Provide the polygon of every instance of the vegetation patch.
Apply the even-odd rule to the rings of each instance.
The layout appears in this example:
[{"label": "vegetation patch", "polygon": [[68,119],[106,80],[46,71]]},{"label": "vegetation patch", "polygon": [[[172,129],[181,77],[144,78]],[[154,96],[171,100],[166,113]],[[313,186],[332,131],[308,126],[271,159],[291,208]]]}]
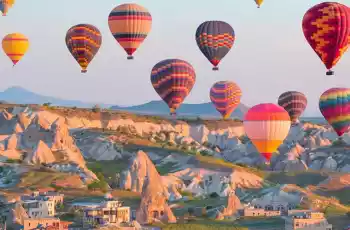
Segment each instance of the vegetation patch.
[{"label": "vegetation patch", "polygon": [[323,174],[319,172],[291,172],[287,173],[280,172],[276,173],[270,173],[265,179],[274,183],[283,184],[295,184],[300,187],[305,187],[309,185],[317,185],[321,182],[325,180],[328,176]]}]

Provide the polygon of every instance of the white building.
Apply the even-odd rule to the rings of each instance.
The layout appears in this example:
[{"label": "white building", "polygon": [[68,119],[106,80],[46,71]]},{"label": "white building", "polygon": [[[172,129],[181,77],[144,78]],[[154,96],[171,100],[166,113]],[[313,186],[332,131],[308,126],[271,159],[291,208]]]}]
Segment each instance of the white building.
[{"label": "white building", "polygon": [[92,224],[90,223],[95,223],[99,225],[123,223],[123,222],[128,223],[131,221],[131,212],[130,207],[123,206],[121,201],[115,200],[111,197],[108,197],[98,205],[94,207],[84,209],[83,221],[85,226]]},{"label": "white building", "polygon": [[23,207],[26,211],[29,217],[32,218],[39,218],[50,217],[55,216],[55,201],[53,200],[25,200],[27,201],[22,201],[21,203]]},{"label": "white building", "polygon": [[332,230],[332,225],[328,223],[327,219],[325,218],[323,213],[318,212],[308,211],[309,212],[294,213],[285,220],[285,230]]}]

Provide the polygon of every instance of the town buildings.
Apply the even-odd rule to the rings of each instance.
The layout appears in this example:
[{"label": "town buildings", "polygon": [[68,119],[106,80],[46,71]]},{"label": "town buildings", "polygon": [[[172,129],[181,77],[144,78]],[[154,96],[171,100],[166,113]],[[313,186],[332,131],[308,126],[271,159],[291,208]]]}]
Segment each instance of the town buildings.
[{"label": "town buildings", "polygon": [[332,230],[332,225],[328,223],[328,222],[323,213],[319,212],[307,211],[305,212],[303,211],[299,213],[294,213],[289,216],[285,221],[285,230]]},{"label": "town buildings", "polygon": [[84,226],[97,225],[113,224],[128,223],[131,221],[131,212],[130,207],[123,206],[122,202],[118,201],[119,200],[114,199],[109,195],[99,204],[94,207],[87,208],[83,210],[83,220]]}]

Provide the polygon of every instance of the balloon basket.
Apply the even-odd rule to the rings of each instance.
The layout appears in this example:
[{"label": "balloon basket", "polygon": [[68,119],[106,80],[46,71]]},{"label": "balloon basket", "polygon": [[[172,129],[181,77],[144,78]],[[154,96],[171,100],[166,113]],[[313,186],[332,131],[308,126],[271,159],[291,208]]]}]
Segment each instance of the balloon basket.
[{"label": "balloon basket", "polygon": [[328,76],[334,75],[334,71],[330,70],[329,69],[326,73],[327,77]]},{"label": "balloon basket", "polygon": [[81,70],[81,73],[87,73],[87,70]]},{"label": "balloon basket", "polygon": [[127,60],[133,60],[135,58],[133,56],[129,56],[128,55]]},{"label": "balloon basket", "polygon": [[220,69],[216,66],[211,69],[214,71],[218,71]]}]

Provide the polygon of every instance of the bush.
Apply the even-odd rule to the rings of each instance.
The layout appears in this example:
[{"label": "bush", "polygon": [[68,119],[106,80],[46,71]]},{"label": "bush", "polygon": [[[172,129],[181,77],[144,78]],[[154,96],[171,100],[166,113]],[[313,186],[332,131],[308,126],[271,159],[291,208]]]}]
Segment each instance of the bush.
[{"label": "bush", "polygon": [[107,192],[108,190],[108,186],[107,182],[103,181],[96,181],[92,182],[92,183],[88,185],[88,189],[91,190],[100,190],[104,192]]},{"label": "bush", "polygon": [[6,163],[22,163],[22,160],[16,159],[8,159],[7,158]]},{"label": "bush", "polygon": [[211,152],[207,150],[204,150],[200,151],[200,153],[202,156],[206,156],[211,155]]},{"label": "bush", "polygon": [[99,181],[95,181],[88,185],[88,189],[91,190],[100,190],[104,192],[107,192],[108,190],[108,184],[105,180],[105,179],[104,175],[100,172],[99,172],[95,175],[98,177]]},{"label": "bush", "polygon": [[97,113],[101,111],[101,109],[99,105],[94,105],[92,109],[92,112]]},{"label": "bush", "polygon": [[48,107],[49,107],[53,104],[49,102],[45,103],[44,102],[43,106]]},{"label": "bush", "polygon": [[211,193],[210,196],[212,198],[216,198],[220,196],[215,192]]}]

